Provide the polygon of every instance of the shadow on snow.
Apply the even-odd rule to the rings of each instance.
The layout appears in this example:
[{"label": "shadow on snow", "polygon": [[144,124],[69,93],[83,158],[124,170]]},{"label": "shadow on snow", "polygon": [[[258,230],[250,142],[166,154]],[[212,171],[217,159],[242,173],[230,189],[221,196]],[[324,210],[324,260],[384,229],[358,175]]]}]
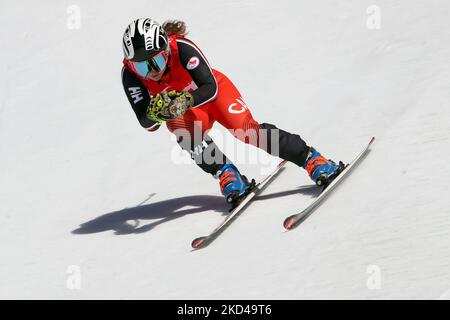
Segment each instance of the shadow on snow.
[{"label": "shadow on snow", "polygon": [[[116,235],[137,234],[146,232],[161,224],[181,217],[189,214],[193,214],[208,211],[220,212],[224,215],[228,214],[228,208],[222,196],[199,195],[176,198],[120,210],[105,214],[87,222],[81,224],[80,227],[72,231],[73,234],[89,234],[102,232],[112,230]],[[313,197],[317,197],[320,191],[314,184],[307,186],[303,186],[290,190],[257,196],[254,201],[262,201],[297,194],[301,194]],[[142,224],[142,220],[156,220],[146,224]]]},{"label": "shadow on snow", "polygon": [[[206,211],[212,211],[221,212],[225,214],[227,210],[223,197],[219,196],[197,195],[199,196],[190,196],[171,199],[124,209],[105,214],[85,223],[82,223],[78,229],[72,231],[73,234],[89,234],[112,230],[118,235],[143,233],[149,231],[158,225],[181,217],[190,214],[198,213]],[[146,224],[141,225],[142,220],[157,220]]]}]

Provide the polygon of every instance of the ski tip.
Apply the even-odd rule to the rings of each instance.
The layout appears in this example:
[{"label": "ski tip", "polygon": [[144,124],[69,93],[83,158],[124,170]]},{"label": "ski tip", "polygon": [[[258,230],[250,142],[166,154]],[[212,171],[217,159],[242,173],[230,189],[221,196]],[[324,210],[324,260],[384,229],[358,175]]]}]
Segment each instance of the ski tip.
[{"label": "ski tip", "polygon": [[197,249],[201,248],[204,244],[205,244],[206,240],[207,237],[203,236],[204,237],[200,237],[193,240],[191,244],[192,248]]},{"label": "ski tip", "polygon": [[296,215],[289,216],[291,217],[286,218],[283,224],[283,225],[286,230],[290,230],[294,228],[295,228],[296,224]]}]

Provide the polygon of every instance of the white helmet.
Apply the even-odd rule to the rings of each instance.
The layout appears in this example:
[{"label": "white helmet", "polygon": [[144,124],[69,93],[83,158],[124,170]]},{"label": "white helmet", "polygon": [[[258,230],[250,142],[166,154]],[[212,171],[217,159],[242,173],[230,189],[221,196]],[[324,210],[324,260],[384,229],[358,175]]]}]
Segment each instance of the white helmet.
[{"label": "white helmet", "polygon": [[168,49],[168,38],[166,33],[162,27],[156,21],[149,18],[141,18],[136,20],[135,20],[128,25],[123,36],[123,50],[126,59],[130,61],[142,61],[150,59],[151,57],[160,52]]}]

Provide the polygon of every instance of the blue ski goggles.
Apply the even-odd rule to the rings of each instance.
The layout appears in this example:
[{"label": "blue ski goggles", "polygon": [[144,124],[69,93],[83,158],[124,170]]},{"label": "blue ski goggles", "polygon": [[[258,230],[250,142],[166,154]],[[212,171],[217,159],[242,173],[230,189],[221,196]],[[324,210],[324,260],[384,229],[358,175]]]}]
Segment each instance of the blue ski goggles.
[{"label": "blue ski goggles", "polygon": [[166,51],[162,51],[151,58],[151,59],[143,61],[135,62],[131,61],[131,63],[133,67],[138,74],[144,78],[150,73],[158,73],[163,70],[166,66],[168,61],[168,54]]}]

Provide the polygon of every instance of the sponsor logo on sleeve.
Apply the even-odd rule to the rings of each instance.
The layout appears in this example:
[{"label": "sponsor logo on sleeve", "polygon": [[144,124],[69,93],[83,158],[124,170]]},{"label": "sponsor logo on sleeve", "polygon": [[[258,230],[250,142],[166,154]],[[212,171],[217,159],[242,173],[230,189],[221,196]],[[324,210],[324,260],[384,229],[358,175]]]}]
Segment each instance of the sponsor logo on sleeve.
[{"label": "sponsor logo on sleeve", "polygon": [[196,68],[198,66],[200,62],[199,58],[195,56],[191,57],[186,66],[187,70],[192,70]]},{"label": "sponsor logo on sleeve", "polygon": [[140,87],[129,87],[128,89],[133,100],[134,104],[135,104],[140,101],[143,100],[143,96]]}]

